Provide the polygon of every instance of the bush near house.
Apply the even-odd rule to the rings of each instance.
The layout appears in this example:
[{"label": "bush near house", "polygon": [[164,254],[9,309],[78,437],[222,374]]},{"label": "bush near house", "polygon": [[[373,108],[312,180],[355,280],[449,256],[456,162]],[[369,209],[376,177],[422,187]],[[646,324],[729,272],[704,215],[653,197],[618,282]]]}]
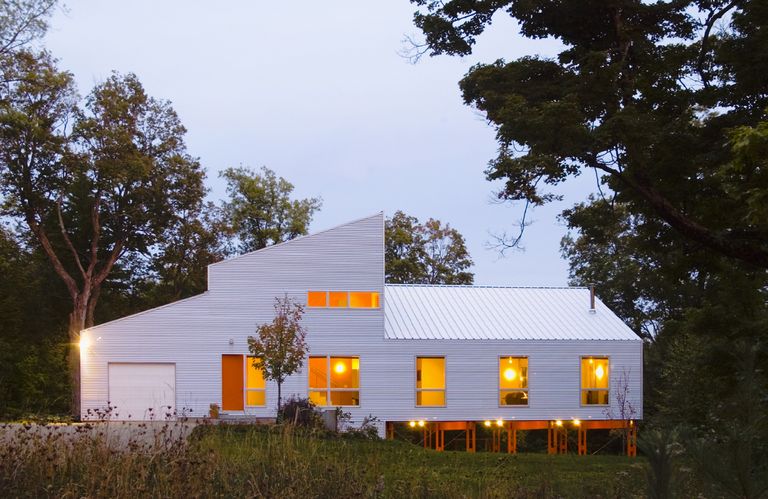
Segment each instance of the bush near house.
[{"label": "bush near house", "polygon": [[[89,431],[36,431],[34,426],[21,430],[22,436],[9,445],[7,439],[0,448],[0,488],[6,497],[133,497],[137,496],[172,497],[502,497],[508,498],[551,497],[645,497],[645,459],[632,459],[616,456],[551,456],[543,454],[512,455],[487,453],[433,452],[405,442],[340,438],[331,433],[297,429],[290,426],[198,426],[186,441],[173,423],[152,438],[140,434],[117,448],[107,444],[102,426],[96,425]],[[692,477],[678,484],[680,497],[694,497],[700,494]]]}]

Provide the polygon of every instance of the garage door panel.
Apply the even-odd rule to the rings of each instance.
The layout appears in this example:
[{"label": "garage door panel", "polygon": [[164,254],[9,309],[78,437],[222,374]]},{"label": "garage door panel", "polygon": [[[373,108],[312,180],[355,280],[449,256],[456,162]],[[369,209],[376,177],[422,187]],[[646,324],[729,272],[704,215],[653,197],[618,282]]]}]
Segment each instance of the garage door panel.
[{"label": "garage door panel", "polygon": [[162,420],[172,418],[175,410],[175,365],[168,363],[109,363],[109,403],[113,409],[109,419],[126,420]]}]

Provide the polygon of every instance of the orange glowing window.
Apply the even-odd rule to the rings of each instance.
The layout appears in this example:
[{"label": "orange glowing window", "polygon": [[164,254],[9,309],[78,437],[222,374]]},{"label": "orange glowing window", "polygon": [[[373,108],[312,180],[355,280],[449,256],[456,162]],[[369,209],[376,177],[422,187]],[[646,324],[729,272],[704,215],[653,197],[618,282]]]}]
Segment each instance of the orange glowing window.
[{"label": "orange glowing window", "polygon": [[333,308],[348,308],[348,294],[346,291],[342,292],[336,291],[331,291],[329,294],[329,306]]},{"label": "orange glowing window", "polygon": [[416,362],[416,406],[446,406],[446,400],[445,357],[417,357]]},{"label": "orange glowing window", "polygon": [[309,307],[327,307],[327,291],[309,291],[308,296],[307,303]]},{"label": "orange glowing window", "polygon": [[245,406],[266,406],[266,382],[264,378],[262,370],[253,365],[259,359],[249,356],[246,359],[246,381]]},{"label": "orange glowing window", "polygon": [[349,295],[350,308],[380,308],[379,292],[350,292]]},{"label": "orange glowing window", "polygon": [[499,358],[499,405],[504,406],[523,406],[528,405],[528,357],[518,357],[506,356]]},{"label": "orange glowing window", "polygon": [[609,375],[609,359],[605,357],[594,357],[590,356],[581,358],[581,403],[584,405],[609,405],[609,390],[610,386]]},{"label": "orange glowing window", "polygon": [[309,374],[309,398],[317,406],[360,406],[360,380],[359,376],[360,366],[360,361],[358,357],[346,357],[312,356],[309,360],[310,367]]}]

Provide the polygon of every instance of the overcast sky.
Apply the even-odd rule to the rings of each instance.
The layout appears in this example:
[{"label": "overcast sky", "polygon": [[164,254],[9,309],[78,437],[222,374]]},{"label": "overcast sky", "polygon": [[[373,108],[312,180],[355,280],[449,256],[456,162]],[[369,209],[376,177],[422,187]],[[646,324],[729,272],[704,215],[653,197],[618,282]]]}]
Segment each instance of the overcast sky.
[{"label": "overcast sky", "polygon": [[217,172],[229,166],[267,166],[296,185],[296,196],[322,196],[323,206],[311,225],[312,232],[382,211],[389,215],[400,209],[423,220],[432,217],[448,222],[464,235],[474,263],[475,283],[493,285],[565,285],[568,265],[559,255],[559,242],[566,230],[556,219],[558,212],[584,199],[594,188],[594,179],[586,175],[568,183],[563,201],[535,210],[523,244],[526,250],[509,252],[505,258],[487,247],[492,233],[513,232],[523,206],[493,204],[493,191],[500,187],[485,180],[484,169],[496,152],[495,132],[475,110],[463,105],[457,83],[473,64],[529,54],[555,55],[556,43],[520,39],[515,24],[501,16],[481,39],[471,57],[426,57],[413,66],[399,55],[404,35],[419,35],[411,22],[414,7],[406,0],[294,2],[219,1],[67,0],[67,11],[57,11],[45,43],[64,68],[75,74],[82,96],[113,71],[136,73],[151,96],[170,100],[188,130],[187,149],[206,166],[212,199],[219,200],[225,193]]}]

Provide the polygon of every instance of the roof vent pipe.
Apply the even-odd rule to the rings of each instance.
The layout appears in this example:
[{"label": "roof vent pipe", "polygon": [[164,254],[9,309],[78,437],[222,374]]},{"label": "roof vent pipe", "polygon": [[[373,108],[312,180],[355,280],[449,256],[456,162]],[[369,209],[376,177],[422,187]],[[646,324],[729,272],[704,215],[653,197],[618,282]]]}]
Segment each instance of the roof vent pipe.
[{"label": "roof vent pipe", "polygon": [[596,313],[595,302],[595,287],[592,283],[592,285],[590,285],[590,307],[589,311],[592,315]]}]

